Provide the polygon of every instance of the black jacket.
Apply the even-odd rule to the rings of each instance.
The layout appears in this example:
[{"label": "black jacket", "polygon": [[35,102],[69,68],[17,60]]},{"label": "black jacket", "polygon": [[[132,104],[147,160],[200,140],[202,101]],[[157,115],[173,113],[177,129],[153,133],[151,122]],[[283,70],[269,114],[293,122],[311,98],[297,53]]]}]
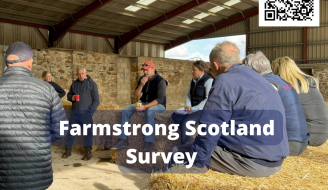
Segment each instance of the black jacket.
[{"label": "black jacket", "polygon": [[64,109],[59,97],[54,89],[49,83],[35,78],[32,72],[26,68],[17,66],[8,67],[0,79],[0,173],[0,189],[16,189],[14,190],[25,189],[42,190],[46,189],[52,184],[53,176],[51,154],[51,142],[54,142],[65,136],[60,136],[60,121],[65,121],[66,117]]},{"label": "black jacket", "polygon": [[[166,88],[168,84],[168,82],[155,71],[155,74],[150,81],[149,81],[143,86],[142,93],[142,97],[139,99],[143,102],[151,102],[155,100],[160,104],[164,105],[165,108],[166,106]],[[137,87],[137,89],[140,84],[140,82],[143,77],[142,76],[139,80]]]},{"label": "black jacket", "polygon": [[61,98],[65,96],[66,94],[66,92],[57,84],[51,81],[51,82],[48,83],[51,84],[57,92],[59,97]]},{"label": "black jacket", "polygon": [[[87,75],[87,79],[81,81],[78,79],[74,81],[70,88],[70,90],[67,95],[67,100],[72,102],[72,110],[80,110],[76,112],[71,112],[73,113],[82,114],[88,111],[93,114],[97,109],[100,103],[97,85],[91,78],[91,77]],[[72,101],[72,96],[74,95],[79,95],[80,97],[80,102]]]},{"label": "black jacket", "polygon": [[191,81],[190,91],[191,99],[192,106],[196,106],[197,105],[201,102],[206,98],[205,88],[205,84],[208,79],[213,78],[209,75],[208,75],[205,73],[203,77],[196,83],[192,80]]}]

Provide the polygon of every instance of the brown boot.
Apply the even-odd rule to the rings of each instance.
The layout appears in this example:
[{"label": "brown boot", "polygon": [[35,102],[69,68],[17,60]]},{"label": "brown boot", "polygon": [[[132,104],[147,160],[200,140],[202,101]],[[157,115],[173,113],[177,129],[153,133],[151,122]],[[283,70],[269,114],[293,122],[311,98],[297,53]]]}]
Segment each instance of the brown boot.
[{"label": "brown boot", "polygon": [[82,160],[87,161],[91,159],[92,157],[92,156],[91,152],[86,152],[86,153],[82,159]]},{"label": "brown boot", "polygon": [[62,158],[66,159],[67,158],[70,156],[71,156],[71,152],[65,151],[65,152],[62,156]]}]

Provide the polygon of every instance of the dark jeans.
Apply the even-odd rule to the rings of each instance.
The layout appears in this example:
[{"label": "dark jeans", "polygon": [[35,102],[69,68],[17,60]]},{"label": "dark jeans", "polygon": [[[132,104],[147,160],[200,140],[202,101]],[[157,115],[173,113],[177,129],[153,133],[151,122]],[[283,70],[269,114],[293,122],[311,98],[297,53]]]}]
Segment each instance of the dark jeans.
[{"label": "dark jeans", "polygon": [[[258,164],[247,158],[243,157],[236,153],[217,146],[214,150],[211,157],[210,161],[205,165],[215,171],[228,174],[252,177],[267,177],[279,171],[282,166],[276,167],[268,167]],[[171,160],[166,168],[171,168],[174,163],[173,157],[175,153],[180,152],[184,153],[190,151],[192,145],[180,145],[173,148]],[[185,158],[184,162],[188,161],[185,154],[184,156]]]},{"label": "dark jeans", "polygon": [[190,138],[190,136],[186,135],[186,132],[190,132],[191,131],[187,129],[186,124],[189,121],[194,121],[198,124],[202,113],[202,111],[198,111],[196,112],[191,113],[193,114],[188,114],[184,115],[178,114],[174,112],[171,116],[175,124],[179,124],[179,128],[181,131],[181,143],[182,145],[186,143]]},{"label": "dark jeans", "polygon": [[71,152],[73,144],[74,144],[75,136],[72,136],[70,133],[71,128],[72,130],[72,124],[79,124],[81,127],[81,133],[83,136],[83,124],[91,124],[91,128],[88,128],[87,131],[87,136],[84,136],[85,140],[85,146],[86,152],[90,152],[92,151],[93,133],[93,121],[91,113],[87,112],[83,114],[72,114],[70,119],[69,122],[70,126],[69,127],[68,137],[66,141],[66,151]]}]

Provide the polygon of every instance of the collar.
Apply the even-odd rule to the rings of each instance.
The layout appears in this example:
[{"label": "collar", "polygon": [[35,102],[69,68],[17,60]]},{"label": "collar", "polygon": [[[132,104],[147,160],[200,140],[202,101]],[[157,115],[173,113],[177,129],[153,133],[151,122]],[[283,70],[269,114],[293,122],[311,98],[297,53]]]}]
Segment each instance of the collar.
[{"label": "collar", "polygon": [[5,71],[3,75],[3,76],[18,75],[26,76],[31,77],[35,77],[33,73],[28,69],[24,67],[18,66],[10,66],[12,67],[8,67]]},{"label": "collar", "polygon": [[[199,77],[198,80],[199,81],[205,74],[205,73]],[[193,78],[193,80],[192,78],[193,82],[194,82],[196,83],[196,79]]]},{"label": "collar", "polygon": [[155,69],[155,74],[153,76],[150,81],[152,81],[157,75],[158,74],[156,70]]},{"label": "collar", "polygon": [[228,72],[237,68],[241,66],[246,66],[240,63],[237,64],[235,64],[229,68],[226,72]]}]

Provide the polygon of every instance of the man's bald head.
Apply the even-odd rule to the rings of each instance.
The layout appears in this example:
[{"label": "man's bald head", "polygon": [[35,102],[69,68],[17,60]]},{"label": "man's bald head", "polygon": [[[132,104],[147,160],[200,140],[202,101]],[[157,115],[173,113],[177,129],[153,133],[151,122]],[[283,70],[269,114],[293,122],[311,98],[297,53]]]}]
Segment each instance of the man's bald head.
[{"label": "man's bald head", "polygon": [[236,45],[233,43],[226,41],[225,42],[219,43],[213,48],[210,54],[210,62],[213,63],[214,61],[218,61],[222,67],[229,67],[235,64],[241,63],[240,52]]}]

